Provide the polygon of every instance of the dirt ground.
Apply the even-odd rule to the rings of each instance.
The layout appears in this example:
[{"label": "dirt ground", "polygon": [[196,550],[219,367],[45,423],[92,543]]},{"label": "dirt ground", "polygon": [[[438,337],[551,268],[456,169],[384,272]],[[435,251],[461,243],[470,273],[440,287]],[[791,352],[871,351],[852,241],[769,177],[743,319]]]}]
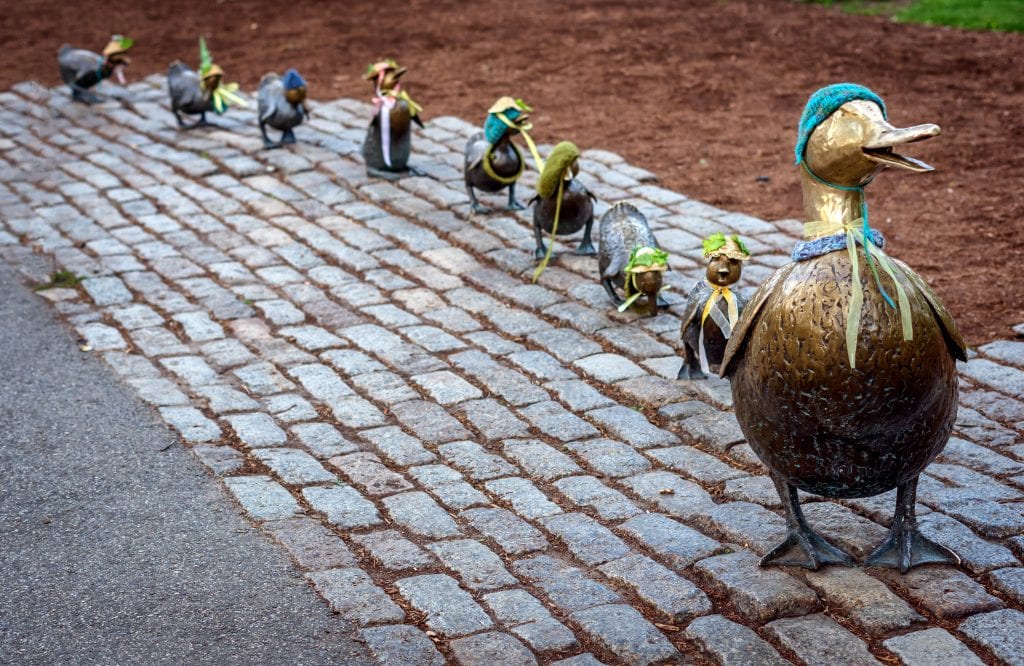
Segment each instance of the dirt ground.
[{"label": "dirt ground", "polygon": [[906,151],[936,166],[934,174],[884,173],[868,190],[873,224],[888,236],[890,251],[924,275],[946,301],[972,345],[1013,335],[1010,326],[1024,321],[1024,242],[1019,234],[1024,213],[1024,35],[974,32],[902,24],[784,0],[647,0],[643,2],[519,0],[512,2],[446,0],[354,1],[187,0],[115,4],[93,0],[28,0],[7,6],[0,17],[0,90],[26,78],[57,84],[55,50],[63,42],[99,50],[113,31],[135,38],[130,77],[162,72],[177,57],[196,64],[196,38],[203,33],[228,78],[252,90],[263,73],[295,66],[309,80],[312,98],[369,97],[370,88],[360,77],[369,61],[391,55],[408,67],[407,87],[429,116],[451,114],[482,121],[489,103],[505,93],[523,97],[534,106],[535,138],[544,143],[570,138],[583,147],[607,148],[658,174],[664,185],[715,205],[770,219],[801,216],[800,189],[792,153],[796,122],[808,95],[821,85],[846,79],[870,86],[886,99],[894,125],[937,122],[944,135]]}]

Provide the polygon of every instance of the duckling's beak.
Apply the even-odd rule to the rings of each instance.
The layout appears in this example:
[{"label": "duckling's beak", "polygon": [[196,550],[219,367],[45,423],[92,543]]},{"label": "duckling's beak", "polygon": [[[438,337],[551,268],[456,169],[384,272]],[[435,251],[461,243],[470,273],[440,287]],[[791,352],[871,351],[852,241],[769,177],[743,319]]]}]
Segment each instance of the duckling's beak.
[{"label": "duckling's beak", "polygon": [[941,131],[940,126],[933,124],[924,124],[906,128],[896,128],[886,123],[877,136],[862,147],[862,152],[867,159],[886,166],[896,167],[920,173],[934,171],[933,167],[917,159],[901,155],[893,151],[892,147],[923,140],[939,135]]}]

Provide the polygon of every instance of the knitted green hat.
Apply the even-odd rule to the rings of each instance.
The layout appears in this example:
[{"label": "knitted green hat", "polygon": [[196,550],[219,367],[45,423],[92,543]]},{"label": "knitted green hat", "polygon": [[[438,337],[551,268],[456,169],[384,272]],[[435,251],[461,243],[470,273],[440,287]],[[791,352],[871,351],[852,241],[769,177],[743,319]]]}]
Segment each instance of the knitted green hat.
[{"label": "knitted green hat", "polygon": [[580,155],[579,149],[571,142],[563,141],[554,148],[548,158],[539,179],[537,190],[538,195],[545,199],[554,196],[558,188],[559,183],[564,177],[566,171]]}]

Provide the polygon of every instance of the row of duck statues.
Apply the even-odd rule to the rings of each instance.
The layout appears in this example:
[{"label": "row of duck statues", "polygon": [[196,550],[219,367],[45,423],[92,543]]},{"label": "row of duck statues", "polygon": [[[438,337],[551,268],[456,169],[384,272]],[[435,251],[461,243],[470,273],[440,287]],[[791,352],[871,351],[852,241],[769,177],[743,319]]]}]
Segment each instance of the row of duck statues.
[{"label": "row of duck statues", "polygon": [[[864,188],[887,166],[922,173],[933,168],[896,152],[897,147],[939,135],[939,127],[929,124],[898,129],[889,123],[886,105],[877,94],[861,85],[842,83],[824,87],[810,96],[799,122],[795,158],[802,182],[805,214],[804,239],[795,245],[790,262],[775,271],[749,299],[734,287],[750,254],[741,238],[719,232],[704,241],[707,274],[690,290],[682,315],[683,363],[677,378],[695,380],[715,371],[730,380],[736,418],[751,448],[766,465],[780,497],[788,530],[785,539],[762,558],[762,565],[789,565],[816,569],[825,564],[852,564],[851,557],[815,532],[802,513],[797,490],[833,498],[871,497],[896,488],[896,507],[889,535],[868,557],[865,564],[907,569],[925,563],[960,563],[956,553],[924,536],[917,527],[915,512],[918,475],[943,449],[952,431],[958,407],[957,361],[966,361],[966,346],[949,312],[925,281],[905,264],[887,255],[883,235],[870,227]],[[580,151],[570,142],[559,143],[543,160],[528,133],[530,108],[521,100],[503,96],[489,108],[482,131],[470,137],[465,150],[465,183],[473,213],[486,213],[475,192],[507,193],[507,209],[524,209],[516,197],[516,184],[526,167],[526,159],[512,138],[523,137],[540,174],[532,206],[538,277],[552,255],[549,238],[584,231],[575,253],[598,256],[599,280],[618,309],[632,308],[652,316],[666,304],[660,296],[668,260],[640,209],[628,203],[617,203],[600,218],[598,251],[591,242],[595,199],[578,179]],[[409,166],[412,123],[422,124],[421,108],[400,85],[406,70],[390,59],[371,64],[364,77],[374,85],[374,110],[362,151],[369,175],[394,179],[419,171]],[[202,43],[199,72],[176,61],[167,75],[172,109],[182,128],[202,126],[207,112],[221,113],[239,100]],[[267,148],[295,141],[292,130],[305,119],[305,82],[293,69],[283,76],[265,75],[259,87],[259,123]],[[64,46],[59,53],[60,72],[75,99],[89,104],[97,99],[90,89],[105,78],[121,75],[132,41],[116,35],[100,54]],[[277,143],[268,139],[266,125],[283,133]],[[187,125],[181,113],[199,117]]]}]

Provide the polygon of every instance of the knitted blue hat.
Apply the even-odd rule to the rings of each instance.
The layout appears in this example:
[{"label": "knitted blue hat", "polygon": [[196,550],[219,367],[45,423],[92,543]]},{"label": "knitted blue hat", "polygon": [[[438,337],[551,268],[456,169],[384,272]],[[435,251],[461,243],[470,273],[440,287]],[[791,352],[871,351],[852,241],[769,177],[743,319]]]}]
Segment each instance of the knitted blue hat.
[{"label": "knitted blue hat", "polygon": [[[485,136],[488,142],[493,146],[508,131],[509,127],[499,119],[495,113],[490,113],[487,117],[484,127]],[[524,111],[514,108],[503,111],[503,113],[508,120],[513,121],[521,115]]]},{"label": "knitted blue hat", "polygon": [[306,86],[306,82],[298,72],[294,69],[289,69],[285,74],[282,82],[285,89],[290,90]]},{"label": "knitted blue hat", "polygon": [[887,120],[887,111],[883,100],[875,93],[866,87],[852,83],[837,83],[822,88],[811,95],[801,116],[798,127],[798,138],[795,149],[796,163],[802,162],[808,141],[812,132],[825,120],[845,103],[856,100],[866,100],[878,104],[881,109],[883,115]]}]

